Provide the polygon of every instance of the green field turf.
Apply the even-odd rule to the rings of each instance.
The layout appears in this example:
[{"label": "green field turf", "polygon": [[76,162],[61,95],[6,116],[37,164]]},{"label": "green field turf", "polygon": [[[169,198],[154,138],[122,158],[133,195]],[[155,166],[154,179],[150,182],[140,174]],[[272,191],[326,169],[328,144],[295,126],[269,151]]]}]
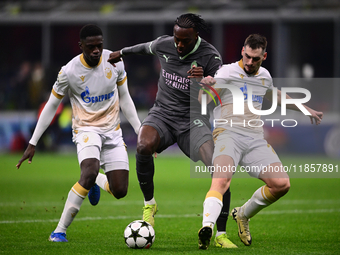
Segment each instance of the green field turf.
[{"label": "green field turf", "polygon": [[[186,157],[161,153],[155,161],[156,168],[155,183],[155,196],[160,209],[156,217],[156,240],[150,250],[135,250],[127,248],[124,242],[123,233],[125,226],[132,221],[141,218],[143,199],[136,177],[134,157],[131,153],[130,162],[131,167],[129,191],[125,198],[118,200],[103,192],[98,206],[91,206],[86,198],[79,213],[67,232],[69,243],[53,243],[46,240],[56,226],[62,211],[68,192],[79,177],[79,168],[75,155],[45,154],[37,152],[32,164],[25,162],[18,171],[15,166],[21,155],[4,154],[0,156],[0,204],[1,208],[0,219],[0,254],[340,254],[340,179],[332,178],[291,178],[291,188],[288,194],[276,203],[263,210],[250,221],[250,228],[254,243],[249,247],[244,246],[238,238],[236,223],[229,218],[227,229],[230,239],[240,248],[231,250],[209,247],[207,251],[198,250],[197,241],[197,231],[201,226],[202,203],[210,185],[210,178],[190,178],[190,163]],[[231,206],[241,206],[263,182],[249,178],[234,178],[231,185],[232,199]],[[327,163],[340,165],[339,161],[318,157],[281,157],[284,164]]]}]

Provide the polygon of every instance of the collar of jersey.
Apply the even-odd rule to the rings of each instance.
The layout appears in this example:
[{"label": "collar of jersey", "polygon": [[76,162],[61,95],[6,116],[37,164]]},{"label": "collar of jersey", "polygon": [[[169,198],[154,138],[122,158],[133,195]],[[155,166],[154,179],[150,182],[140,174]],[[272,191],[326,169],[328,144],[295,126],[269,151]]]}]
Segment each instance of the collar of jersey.
[{"label": "collar of jersey", "polygon": [[[243,59],[241,59],[238,63],[238,64],[242,69],[243,71],[244,69]],[[254,75],[258,75],[259,73],[259,71],[256,71],[258,72]],[[248,74],[247,73],[247,75],[248,75]]]},{"label": "collar of jersey", "polygon": [[[196,43],[195,46],[192,51],[183,57],[179,57],[181,61],[182,60],[185,59],[187,56],[193,53],[197,50],[200,45],[201,41],[201,37],[200,39],[199,35]],[[177,47],[176,44],[175,42],[175,47]]]},{"label": "collar of jersey", "polygon": [[[80,55],[80,60],[83,65],[88,68],[94,68],[90,66],[86,63],[86,62],[84,58],[83,54]],[[99,66],[100,65],[102,60],[102,56],[101,55],[99,62],[97,66]]]}]

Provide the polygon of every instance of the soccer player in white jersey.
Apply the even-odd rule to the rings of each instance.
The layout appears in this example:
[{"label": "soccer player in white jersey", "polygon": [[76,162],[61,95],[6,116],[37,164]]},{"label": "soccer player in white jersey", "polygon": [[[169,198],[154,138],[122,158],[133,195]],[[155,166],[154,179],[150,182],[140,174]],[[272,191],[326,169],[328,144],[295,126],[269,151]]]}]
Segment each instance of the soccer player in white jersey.
[{"label": "soccer player in white jersey", "polygon": [[[68,93],[73,110],[72,123],[73,140],[77,148],[78,159],[81,171],[80,179],[70,190],[59,222],[55,230],[51,233],[49,240],[53,242],[67,242],[66,232],[79,210],[84,199],[94,185],[96,180],[100,187],[108,192],[118,199],[126,195],[128,187],[129,166],[126,148],[120,127],[119,106],[137,134],[140,127],[140,121],[137,115],[136,109],[128,91],[126,74],[123,62],[119,62],[114,66],[107,61],[111,52],[103,48],[103,35],[101,30],[98,26],[90,24],[84,26],[80,31],[80,39],[79,46],[83,53],[75,57],[62,68],[54,85],[50,97],[41,114],[32,137],[24,154],[16,166],[18,169],[26,158],[30,164],[35,153],[35,147],[39,139],[51,122],[63,97]],[[98,173],[101,167],[106,175]]]},{"label": "soccer player in white jersey", "polygon": [[[213,77],[205,77],[201,83],[210,85],[219,84],[229,84],[240,88],[244,95],[244,115],[233,115],[233,99],[229,89],[215,88],[222,101],[222,105],[218,105],[214,110],[214,119],[221,119],[226,121],[217,122],[213,134],[215,145],[213,160],[215,170],[210,189],[207,194],[203,206],[203,217],[202,228],[198,231],[200,249],[207,249],[209,245],[215,223],[222,207],[222,195],[229,188],[232,176],[237,166],[252,167],[253,171],[248,173],[253,177],[258,178],[266,184],[256,190],[251,198],[243,205],[232,210],[231,215],[238,225],[238,234],[242,242],[247,246],[251,245],[252,239],[249,229],[248,221],[261,210],[276,201],[287,193],[290,187],[289,176],[282,169],[282,163],[273,149],[264,138],[262,126],[254,123],[250,126],[242,124],[250,121],[259,120],[260,116],[254,114],[249,110],[247,100],[249,100],[247,90],[252,88],[252,104],[257,110],[261,109],[263,97],[272,101],[273,96],[277,96],[277,103],[281,105],[281,93],[278,89],[277,95],[273,95],[273,83],[271,75],[265,68],[261,67],[262,62],[267,58],[266,48],[267,44],[266,38],[257,34],[252,34],[246,39],[241,53],[243,58],[238,62],[222,66]],[[310,115],[311,123],[320,124],[323,114],[304,105]],[[299,111],[299,108],[290,103],[286,108]],[[277,172],[269,170],[274,168],[282,170]],[[220,171],[217,169],[225,169]]]}]

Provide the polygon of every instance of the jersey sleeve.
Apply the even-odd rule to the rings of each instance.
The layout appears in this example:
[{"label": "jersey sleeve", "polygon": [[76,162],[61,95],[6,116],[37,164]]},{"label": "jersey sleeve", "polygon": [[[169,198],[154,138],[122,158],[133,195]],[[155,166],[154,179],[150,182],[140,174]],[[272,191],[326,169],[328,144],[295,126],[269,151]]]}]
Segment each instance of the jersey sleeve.
[{"label": "jersey sleeve", "polygon": [[273,79],[268,70],[263,68],[264,70],[263,75],[267,81],[266,82],[268,85],[267,90],[272,91],[274,87],[273,80]]},{"label": "jersey sleeve", "polygon": [[67,76],[65,71],[65,67],[62,67],[59,73],[58,74],[56,82],[54,83],[52,91],[53,95],[60,99],[66,95],[69,85],[68,77]]},{"label": "jersey sleeve", "polygon": [[207,65],[206,66],[204,72],[204,76],[206,76],[210,75],[210,76],[214,77],[214,76],[218,69],[219,70],[223,63],[222,64],[222,59],[219,53],[217,52],[213,54],[212,54]]},{"label": "jersey sleeve", "polygon": [[228,83],[229,79],[229,75],[230,71],[229,70],[228,65],[224,65],[219,69],[217,70],[214,76],[215,79],[217,84],[224,84]]},{"label": "jersey sleeve", "polygon": [[124,83],[127,79],[127,75],[125,70],[123,61],[121,61],[117,63],[116,64],[118,70],[117,85],[118,86],[120,86],[124,84]]},{"label": "jersey sleeve", "polygon": [[269,85],[268,90],[273,90],[274,86],[272,77],[270,77],[269,82],[270,82]]}]

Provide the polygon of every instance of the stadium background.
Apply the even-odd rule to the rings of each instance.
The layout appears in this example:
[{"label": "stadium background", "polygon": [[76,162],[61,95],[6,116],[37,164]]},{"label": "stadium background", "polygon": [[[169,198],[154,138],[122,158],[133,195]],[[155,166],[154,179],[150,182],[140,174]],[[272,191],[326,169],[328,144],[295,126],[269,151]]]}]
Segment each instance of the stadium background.
[{"label": "stadium background", "polygon": [[[279,154],[285,165],[323,164],[330,166],[339,166],[340,124],[339,92],[340,64],[340,4],[338,0],[232,0],[158,1],[152,0],[90,1],[36,0],[8,1],[0,0],[0,184],[1,190],[0,209],[0,254],[136,254],[136,250],[128,249],[123,240],[123,229],[133,220],[141,218],[143,199],[136,176],[134,151],[135,137],[127,123],[123,125],[124,138],[130,145],[130,165],[129,192],[123,200],[117,200],[103,192],[98,206],[92,206],[86,200],[68,231],[68,243],[59,245],[46,240],[55,227],[64,208],[65,197],[79,176],[79,167],[70,135],[68,102],[64,99],[64,107],[59,117],[39,143],[39,150],[30,166],[26,161],[18,171],[15,166],[22,154],[35,124],[39,108],[48,97],[60,67],[80,52],[77,44],[79,29],[86,23],[96,23],[104,30],[105,47],[115,50],[128,45],[151,40],[162,34],[172,34],[173,20],[182,13],[193,12],[201,14],[212,26],[211,34],[201,35],[215,45],[221,53],[225,64],[239,60],[242,43],[249,33],[259,32],[268,38],[268,58],[263,64],[279,82],[287,82],[283,86],[302,86],[311,91],[312,98],[308,105],[326,113],[322,125],[316,127],[309,124],[309,120],[300,113],[292,116],[299,121],[299,127],[266,129],[271,138],[270,142]],[[340,254],[340,199],[339,173],[331,176],[303,173],[302,178],[291,178],[291,190],[283,199],[262,211],[251,220],[251,231],[254,243],[249,247],[244,246],[238,238],[237,225],[229,219],[227,227],[228,236],[240,248],[228,250],[228,254]],[[160,209],[156,216],[156,242],[146,253],[151,254],[203,254],[197,247],[197,231],[201,226],[202,203],[210,184],[210,178],[192,178],[188,170],[191,163],[183,154],[167,153],[178,149],[174,146],[156,158],[155,191]],[[131,93],[142,119],[153,102],[156,91],[159,67],[156,59],[152,57],[129,56],[125,58]],[[260,181],[253,178],[233,178],[231,208],[243,204],[260,185]],[[210,247],[204,254],[225,254],[226,250]],[[54,151],[71,151],[63,155]],[[328,142],[328,153],[324,148]]]},{"label": "stadium background", "polygon": [[[317,127],[310,125],[308,118],[300,114],[291,115],[300,122],[296,128],[284,128],[279,125],[273,128],[265,128],[269,141],[279,153],[293,153],[326,155],[340,159],[340,101],[340,2],[335,0],[314,1],[310,0],[284,1],[245,0],[195,1],[131,1],[56,1],[29,0],[25,1],[0,1],[0,47],[1,51],[0,68],[0,152],[23,151],[31,134],[37,118],[38,110],[47,99],[58,72],[63,65],[80,52],[78,45],[79,30],[84,24],[95,23],[104,30],[104,47],[113,50],[151,40],[163,34],[172,34],[173,21],[182,13],[193,12],[200,14],[211,26],[211,33],[202,33],[201,36],[216,46],[222,55],[224,64],[239,61],[241,48],[246,36],[251,33],[260,33],[268,38],[268,59],[262,64],[271,72],[273,77],[288,82],[283,86],[303,86],[311,92],[312,97],[308,105],[325,113],[323,124]],[[129,56],[124,59],[128,76],[130,92],[142,120],[146,116],[147,110],[152,106],[156,92],[159,67],[157,59],[152,57]],[[70,120],[70,109],[66,98],[58,117],[39,144],[40,149],[62,151],[76,147],[71,143]],[[126,142],[133,147],[136,138],[129,126],[125,123],[123,130]]]}]

